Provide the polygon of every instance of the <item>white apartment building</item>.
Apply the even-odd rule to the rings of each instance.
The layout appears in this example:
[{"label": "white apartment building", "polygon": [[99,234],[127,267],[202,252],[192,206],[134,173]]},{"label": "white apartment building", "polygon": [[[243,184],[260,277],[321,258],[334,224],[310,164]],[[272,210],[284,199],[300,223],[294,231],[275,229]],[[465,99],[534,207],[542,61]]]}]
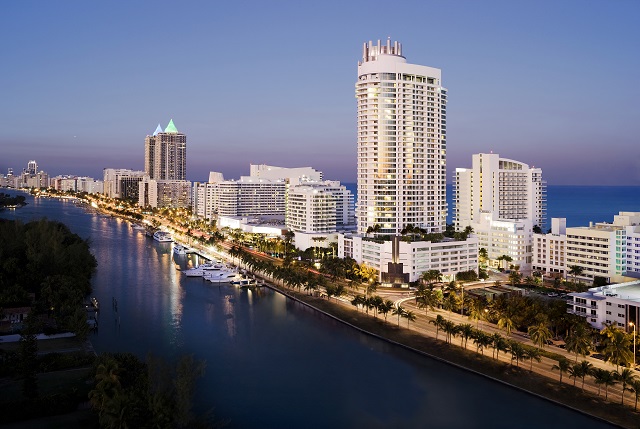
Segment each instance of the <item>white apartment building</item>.
[{"label": "white apartment building", "polygon": [[337,231],[337,229],[354,223],[353,194],[337,181],[325,181],[293,186],[288,189],[288,198],[286,208],[286,226],[294,232],[317,233],[328,233]]},{"label": "white apartment building", "polygon": [[492,154],[481,153],[472,155],[472,168],[457,168],[455,174],[455,211],[454,222],[457,230],[462,230],[475,221],[480,212],[495,212],[498,219],[521,220],[529,219],[534,226],[544,227],[546,220],[546,186],[542,179],[542,170],[538,168],[530,168],[527,164],[509,159],[500,158],[498,154]]},{"label": "white apartment building", "polygon": [[220,216],[228,216],[235,217],[258,216],[275,217],[284,220],[288,186],[293,186],[310,181],[321,181],[322,173],[310,167],[290,168],[262,165],[250,165],[251,176],[243,176],[238,180],[224,180],[221,173],[211,172],[207,183],[199,183],[195,185],[193,191],[194,211],[197,215],[210,219]]},{"label": "white apartment building", "polygon": [[337,241],[336,231],[355,228],[355,217],[352,193],[337,181],[325,181],[323,182],[312,182],[301,185],[292,186],[288,189],[287,196],[285,221],[287,228],[295,233],[295,244],[299,249],[304,250],[310,247],[328,247],[329,244]]},{"label": "white apartment building", "polygon": [[551,223],[551,232],[546,234],[533,234],[533,253],[532,270],[541,272],[545,274],[555,275],[564,277],[566,271],[566,218],[552,218]]},{"label": "white apartment building", "polygon": [[386,44],[367,42],[363,47],[363,58],[358,64],[358,78],[355,88],[357,103],[357,162],[358,202],[356,206],[359,233],[365,234],[369,227],[381,226],[377,235],[397,235],[408,224],[421,227],[429,232],[438,233],[445,229],[447,211],[446,194],[446,114],[447,92],[441,82],[441,69],[407,63],[400,43],[387,40]]},{"label": "white apartment building", "polygon": [[76,181],[76,190],[79,192],[85,192],[90,194],[99,193],[103,193],[104,187],[103,182],[89,177],[78,177]]},{"label": "white apartment building", "polygon": [[142,207],[163,208],[187,208],[191,206],[191,182],[182,180],[156,180],[150,179],[147,175],[139,183],[139,194],[138,205]]},{"label": "white apartment building", "polygon": [[283,167],[271,166],[263,164],[250,164],[250,177],[272,180],[284,180],[291,185],[296,185],[308,182],[318,182],[323,180],[323,175],[321,171],[316,170],[311,167]]},{"label": "white apartment building", "polygon": [[591,288],[587,292],[579,293],[569,293],[567,312],[584,317],[594,328],[601,329],[608,325],[613,325],[631,332],[633,328],[628,324],[631,322],[638,326],[640,302],[640,281],[636,280],[630,282]]},{"label": "white apartment building", "polygon": [[[430,233],[441,233],[445,231],[447,210],[446,195],[446,115],[447,93],[441,82],[441,71],[435,68],[407,63],[399,43],[388,40],[385,44],[364,43],[362,60],[358,65],[358,80],[356,84],[356,95],[358,111],[357,124],[358,201],[356,205],[357,235],[343,233],[338,235],[338,257],[353,257],[359,263],[366,263],[378,270],[380,281],[387,284],[404,284],[417,280],[423,271],[437,269],[450,279],[458,272],[477,269],[477,239],[472,237],[465,241],[458,242],[446,239],[440,242],[400,240],[399,234],[408,225],[419,227]],[[375,237],[364,236],[370,228],[380,229],[372,233]]]},{"label": "white apartment building", "polygon": [[139,182],[144,176],[144,171],[137,171],[126,169],[121,169],[105,168],[103,171],[103,187],[105,196],[112,198],[136,198],[137,190],[133,196],[129,184],[133,182]]},{"label": "white apartment building", "polygon": [[496,218],[495,212],[481,210],[475,217],[474,221],[470,225],[473,229],[478,241],[478,249],[483,248],[487,250],[487,254],[490,266],[508,268],[500,265],[503,262],[496,259],[502,256],[509,256],[512,260],[509,265],[518,265],[523,273],[531,270],[532,258],[532,222],[528,219],[519,220],[503,219]]},{"label": "white apartment building", "polygon": [[640,212],[621,212],[614,217],[614,223],[592,223],[587,227],[566,227],[566,266],[570,267],[574,265],[581,267],[583,271],[582,276],[591,279],[597,276],[605,278],[609,282],[624,281],[627,276],[640,276]]},{"label": "white apartment building", "polygon": [[478,269],[478,241],[474,236],[466,241],[445,240],[441,242],[426,242],[422,241],[408,242],[401,240],[397,236],[392,240],[384,241],[359,235],[338,234],[338,253],[340,257],[350,257],[361,263],[365,263],[379,271],[381,283],[395,283],[398,276],[402,277],[403,283],[417,281],[423,272],[433,269],[441,272],[445,281],[454,280],[457,273]]}]

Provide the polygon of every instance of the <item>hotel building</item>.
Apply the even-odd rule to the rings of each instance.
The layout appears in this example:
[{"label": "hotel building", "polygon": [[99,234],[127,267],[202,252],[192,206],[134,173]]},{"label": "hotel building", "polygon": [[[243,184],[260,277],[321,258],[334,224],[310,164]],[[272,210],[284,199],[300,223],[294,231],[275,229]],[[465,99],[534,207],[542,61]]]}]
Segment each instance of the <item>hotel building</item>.
[{"label": "hotel building", "polygon": [[362,60],[358,64],[358,79],[356,85],[357,113],[357,161],[358,201],[356,205],[357,228],[358,234],[339,234],[338,239],[338,256],[350,256],[360,263],[365,262],[379,271],[379,278],[383,283],[405,285],[409,282],[417,280],[422,272],[431,269],[438,269],[448,278],[452,278],[457,272],[477,269],[477,239],[473,237],[461,242],[445,239],[440,242],[401,240],[399,234],[408,225],[419,227],[429,233],[441,233],[445,231],[447,210],[446,197],[446,118],[447,90],[442,86],[440,69],[407,63],[399,43],[388,40],[385,44],[364,43]]},{"label": "hotel building", "polygon": [[532,270],[558,277],[564,277],[567,271],[566,260],[566,218],[552,218],[551,223],[552,227],[550,232],[545,234],[533,234],[533,253]]},{"label": "hotel building", "polygon": [[457,168],[455,174],[455,203],[454,222],[457,230],[463,230],[467,226],[477,222],[481,212],[490,212],[495,213],[496,219],[507,220],[531,220],[532,224],[543,228],[546,220],[546,187],[542,179],[542,170],[538,168],[531,168],[526,164],[518,161],[502,158],[497,154],[480,153],[472,155],[472,168]]},{"label": "hotel building", "polygon": [[113,198],[130,198],[138,200],[139,194],[139,183],[145,175],[145,171],[137,171],[126,169],[121,169],[105,168],[103,171],[104,194],[108,197]]}]

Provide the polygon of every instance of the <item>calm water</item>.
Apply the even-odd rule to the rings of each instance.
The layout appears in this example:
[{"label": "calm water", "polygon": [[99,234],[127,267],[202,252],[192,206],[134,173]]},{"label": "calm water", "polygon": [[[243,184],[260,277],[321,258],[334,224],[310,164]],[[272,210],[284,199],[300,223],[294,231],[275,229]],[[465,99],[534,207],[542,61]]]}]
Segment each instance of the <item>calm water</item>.
[{"label": "calm water", "polygon": [[[44,216],[67,223],[73,231],[91,240],[91,247],[99,263],[94,280],[94,294],[101,303],[99,332],[91,337],[96,351],[129,351],[143,357],[149,352],[171,358],[188,352],[207,362],[207,372],[198,384],[196,408],[200,412],[212,409],[217,417],[231,420],[229,428],[395,428],[425,427],[440,428],[556,428],[577,427],[604,428],[609,426],[582,415],[458,369],[417,355],[361,334],[270,291],[251,292],[228,286],[214,286],[201,280],[182,276],[175,268],[195,263],[187,258],[174,260],[170,244],[160,244],[133,230],[128,223],[107,216],[88,213],[69,202],[28,197],[29,205],[19,210],[0,212],[1,217],[27,220]],[[117,312],[112,305],[112,298],[118,301]]]}]

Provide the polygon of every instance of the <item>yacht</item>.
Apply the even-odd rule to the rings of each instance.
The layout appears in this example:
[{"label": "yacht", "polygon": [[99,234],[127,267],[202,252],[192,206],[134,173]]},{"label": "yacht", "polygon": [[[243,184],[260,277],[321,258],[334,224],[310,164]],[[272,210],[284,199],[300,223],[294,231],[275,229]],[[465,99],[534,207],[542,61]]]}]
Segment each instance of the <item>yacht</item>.
[{"label": "yacht", "polygon": [[159,242],[171,242],[173,241],[170,233],[162,231],[156,231],[153,235],[154,240],[158,241]]},{"label": "yacht", "polygon": [[237,277],[237,273],[224,270],[217,272],[205,272],[203,275],[204,279],[209,281],[213,283],[230,283]]},{"label": "yacht", "polygon": [[173,249],[173,252],[178,255],[183,255],[187,254],[187,252],[188,248],[184,246],[180,245],[175,245]]},{"label": "yacht", "polygon": [[198,267],[192,268],[181,271],[188,277],[201,277],[203,276],[205,271],[200,266]]}]

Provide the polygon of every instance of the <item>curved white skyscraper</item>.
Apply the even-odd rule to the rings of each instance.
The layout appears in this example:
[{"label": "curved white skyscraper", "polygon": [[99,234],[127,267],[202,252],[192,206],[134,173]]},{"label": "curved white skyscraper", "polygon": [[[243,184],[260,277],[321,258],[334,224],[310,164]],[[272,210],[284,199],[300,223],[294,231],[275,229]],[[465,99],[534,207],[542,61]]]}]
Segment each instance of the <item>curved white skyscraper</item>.
[{"label": "curved white skyscraper", "polygon": [[445,230],[447,213],[446,194],[446,89],[441,86],[441,71],[435,68],[407,63],[399,43],[387,40],[385,44],[364,43],[362,60],[358,65],[358,80],[356,84],[356,95],[358,106],[358,198],[356,211],[359,233],[364,234],[370,228],[375,228],[378,235],[396,235],[407,225],[418,226],[430,232],[441,232]]}]

